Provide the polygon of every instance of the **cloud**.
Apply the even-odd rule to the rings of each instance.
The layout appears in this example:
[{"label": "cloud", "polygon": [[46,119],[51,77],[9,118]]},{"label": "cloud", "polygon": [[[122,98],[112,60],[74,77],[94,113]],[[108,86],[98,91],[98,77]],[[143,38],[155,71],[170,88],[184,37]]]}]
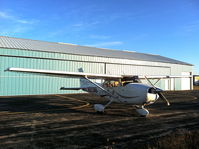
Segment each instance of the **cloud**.
[{"label": "cloud", "polygon": [[101,35],[90,35],[90,38],[95,39],[104,39],[102,40],[107,39],[111,38],[111,36]]},{"label": "cloud", "polygon": [[86,46],[97,47],[107,47],[112,46],[121,45],[124,43],[120,41],[111,41],[109,42],[104,42],[93,44],[88,45]]},{"label": "cloud", "polygon": [[22,18],[24,17],[18,17],[20,16],[12,15],[15,13],[8,11],[10,12],[4,11],[0,11],[0,22],[1,20],[0,29],[0,34],[6,36],[15,36],[26,33],[34,28],[34,26],[38,21],[39,20],[29,19],[29,20]]},{"label": "cloud", "polygon": [[196,21],[190,24],[185,25],[183,28],[185,32],[193,32],[199,30],[199,21]]},{"label": "cloud", "polygon": [[27,24],[34,24],[38,22],[37,20],[24,20],[18,19],[16,20],[18,23]]},{"label": "cloud", "polygon": [[78,24],[74,24],[71,26],[76,27],[81,27],[85,25],[82,23],[76,23]]},{"label": "cloud", "polygon": [[26,20],[19,17],[3,11],[0,11],[0,19],[4,19],[15,22],[15,23],[28,24],[33,24],[39,21],[35,20]]},{"label": "cloud", "polygon": [[0,25],[0,34],[6,36],[16,36],[14,35],[24,33],[30,29],[30,28],[24,26],[16,25],[17,26],[12,26],[6,27],[8,28],[2,27]]},{"label": "cloud", "polygon": [[92,22],[83,22],[77,23],[72,25],[72,27],[79,28],[86,28],[97,25],[98,23],[99,25],[99,21],[94,21]]},{"label": "cloud", "polygon": [[0,11],[0,18],[7,19],[11,19],[12,17],[7,14],[7,13]]},{"label": "cloud", "polygon": [[184,37],[188,36],[192,36],[194,34],[198,34],[199,30],[199,20],[196,20],[182,25],[178,27],[180,28],[174,33],[174,36],[184,36],[182,37],[186,36]]},{"label": "cloud", "polygon": [[144,40],[148,38],[149,36],[149,34],[145,33],[139,33],[141,34],[136,34],[131,37],[131,40]]}]

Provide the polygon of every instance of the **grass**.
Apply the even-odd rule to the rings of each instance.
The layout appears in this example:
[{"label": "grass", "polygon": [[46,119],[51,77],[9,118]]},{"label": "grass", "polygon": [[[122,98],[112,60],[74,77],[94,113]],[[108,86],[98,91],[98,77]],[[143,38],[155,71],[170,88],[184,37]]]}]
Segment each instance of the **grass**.
[{"label": "grass", "polygon": [[199,86],[193,86],[194,91],[195,90],[199,90]]},{"label": "grass", "polygon": [[165,136],[161,138],[156,139],[152,141],[144,146],[145,149],[199,149],[199,140],[198,138],[199,134],[199,130],[191,131],[189,131],[185,129],[181,129],[167,136]]}]

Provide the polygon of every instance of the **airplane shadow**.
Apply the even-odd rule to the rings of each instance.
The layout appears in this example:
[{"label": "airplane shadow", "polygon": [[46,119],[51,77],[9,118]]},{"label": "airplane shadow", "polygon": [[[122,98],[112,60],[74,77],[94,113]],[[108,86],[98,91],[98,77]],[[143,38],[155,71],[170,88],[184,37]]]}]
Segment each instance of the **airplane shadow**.
[{"label": "airplane shadow", "polygon": [[[74,101],[60,99],[60,97],[52,96],[20,96],[16,97],[4,97],[0,98],[0,113],[2,112],[17,113],[45,113],[49,114],[68,113],[77,113],[95,115],[107,115],[115,117],[119,117],[123,116],[127,117],[131,116],[138,116],[135,112],[130,112],[126,109],[127,107],[133,111],[133,110],[132,106],[123,104],[117,104],[113,103],[104,113],[96,113],[93,108],[93,107],[92,103],[90,106],[78,109],[73,109],[73,107],[77,107],[82,105],[82,103],[77,103]],[[99,103],[106,103],[103,101],[96,101]],[[93,102],[92,100],[91,103]]]},{"label": "airplane shadow", "polygon": [[[100,103],[105,104],[107,101],[99,99],[91,99],[95,97],[91,96],[88,96],[88,100],[84,100],[89,102],[91,106],[87,106],[83,108],[79,108],[75,109],[72,107],[77,107],[85,104],[86,103],[69,100],[61,98],[61,97],[54,95],[48,95],[46,96],[29,96],[7,97],[1,97],[0,100],[0,115],[2,111],[3,112],[15,113],[19,112],[26,113],[45,113],[50,114],[57,113],[77,113],[95,115],[102,115],[104,114],[97,113],[94,111],[93,106],[94,103]],[[199,104],[198,100],[190,100],[178,101],[169,99],[172,105],[168,107],[163,101],[159,100],[155,103],[146,107],[149,111],[154,110],[167,111],[171,111],[182,110],[187,111],[194,108],[197,108]],[[106,115],[114,117],[139,117],[135,111],[135,108],[128,104],[123,104],[113,103],[106,109],[104,115]]]}]

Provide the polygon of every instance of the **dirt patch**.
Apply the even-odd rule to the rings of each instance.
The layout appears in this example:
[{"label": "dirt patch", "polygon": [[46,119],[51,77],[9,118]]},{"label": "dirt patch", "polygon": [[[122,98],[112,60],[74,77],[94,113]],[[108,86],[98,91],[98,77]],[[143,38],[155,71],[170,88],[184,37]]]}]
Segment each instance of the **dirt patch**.
[{"label": "dirt patch", "polygon": [[146,108],[150,111],[150,115],[146,118],[137,116],[135,109],[131,105],[123,104],[117,104],[113,103],[108,109],[107,107],[105,114],[97,114],[93,109],[93,103],[106,103],[105,99],[89,94],[83,94],[63,95],[59,96],[55,95],[49,96],[28,96],[18,97],[0,98],[0,148],[5,149],[60,149],[69,149],[94,148],[98,149],[109,148],[113,148],[117,149],[124,148],[137,148],[142,149],[149,148],[153,149],[160,148],[194,148],[199,148],[197,137],[199,133],[199,91],[196,90],[192,91],[188,91],[166,92],[165,95],[171,102],[171,106],[167,107],[163,101],[159,100],[154,104]]}]

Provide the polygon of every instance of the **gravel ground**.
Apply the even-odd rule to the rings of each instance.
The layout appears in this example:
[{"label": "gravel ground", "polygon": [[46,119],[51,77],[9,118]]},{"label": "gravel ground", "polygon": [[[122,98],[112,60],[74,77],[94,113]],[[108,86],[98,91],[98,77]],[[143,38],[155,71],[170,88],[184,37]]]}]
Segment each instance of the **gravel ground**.
[{"label": "gravel ground", "polygon": [[192,91],[187,91],[165,92],[164,94],[172,104],[168,108],[163,101],[159,100],[154,104],[147,107],[151,114],[146,118],[138,116],[135,111],[135,108],[130,105],[124,104],[118,104],[114,103],[108,108],[104,114],[95,113],[93,106],[94,103],[106,103],[105,99],[89,94],[52,95],[41,96],[0,97],[0,148],[5,149],[80,149],[82,148],[87,149],[91,148],[102,149],[140,148],[138,149],[147,148],[199,148],[199,139],[196,139],[199,133],[199,90],[194,90]]}]

